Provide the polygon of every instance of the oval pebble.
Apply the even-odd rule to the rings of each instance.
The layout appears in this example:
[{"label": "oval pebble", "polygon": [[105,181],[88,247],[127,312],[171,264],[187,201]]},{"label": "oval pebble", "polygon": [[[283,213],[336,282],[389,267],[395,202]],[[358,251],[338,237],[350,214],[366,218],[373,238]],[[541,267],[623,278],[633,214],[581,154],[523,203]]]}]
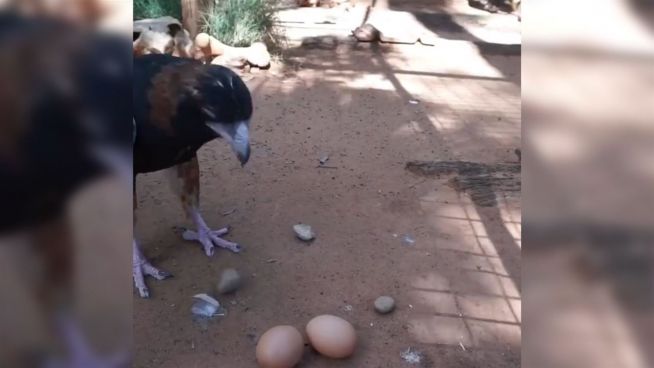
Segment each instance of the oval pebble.
[{"label": "oval pebble", "polygon": [[395,307],[395,302],[393,298],[389,296],[380,296],[375,300],[374,305],[376,311],[381,314],[385,314],[389,313],[393,311]]},{"label": "oval pebble", "polygon": [[297,224],[293,226],[293,229],[295,233],[298,238],[304,241],[310,241],[314,239],[315,238],[315,234],[311,226],[310,225],[302,224]]},{"label": "oval pebble", "polygon": [[242,282],[240,274],[236,270],[232,268],[228,268],[223,271],[219,282],[217,286],[218,292],[221,294],[228,294],[236,291],[240,287]]}]

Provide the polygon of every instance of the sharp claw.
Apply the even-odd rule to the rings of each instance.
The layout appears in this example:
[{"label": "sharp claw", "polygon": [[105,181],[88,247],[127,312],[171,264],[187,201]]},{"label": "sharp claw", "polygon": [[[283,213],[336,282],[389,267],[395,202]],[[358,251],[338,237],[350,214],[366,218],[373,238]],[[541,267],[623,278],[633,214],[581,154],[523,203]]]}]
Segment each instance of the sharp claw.
[{"label": "sharp claw", "polygon": [[145,299],[149,299],[150,295],[149,294],[149,290],[146,288],[140,288],[139,291],[140,297]]},{"label": "sharp claw", "polygon": [[238,244],[223,239],[219,237],[226,234],[231,230],[229,226],[216,230],[208,230],[210,229],[195,231],[186,229],[182,234],[183,239],[189,241],[196,241],[200,242],[207,256],[212,256],[215,252],[215,246],[222,248],[224,248],[236,253],[240,252],[243,248]]},{"label": "sharp claw", "polygon": [[210,257],[213,256],[214,252],[214,245],[208,237],[205,236],[197,240],[201,243],[206,255]]},{"label": "sharp claw", "polygon": [[219,237],[214,235],[210,235],[211,240],[216,246],[227,249],[235,253],[237,253],[241,251],[241,247],[239,244],[225,240]]},{"label": "sharp claw", "polygon": [[146,299],[150,297],[149,290],[145,282],[145,278],[149,275],[158,280],[162,280],[172,276],[169,272],[163,271],[151,265],[141,252],[135,240],[133,246],[133,280],[135,288],[138,290],[140,297]]},{"label": "sharp claw", "polygon": [[170,273],[162,270],[160,270],[151,265],[147,263],[142,266],[143,272],[146,276],[147,275],[151,276],[158,280],[162,280],[172,276]]},{"label": "sharp claw", "polygon": [[197,231],[193,231],[187,230],[183,232],[182,237],[186,240],[197,240],[202,244],[206,254],[209,256],[213,255],[215,246],[228,249],[236,253],[240,252],[241,248],[238,244],[222,239],[221,236],[227,234],[230,230],[229,226],[216,230],[212,230],[209,228],[197,209],[198,208],[192,207],[191,216],[197,227]]},{"label": "sharp claw", "polygon": [[173,276],[173,274],[169,272],[160,270],[159,273],[160,278],[161,276],[161,280],[168,278],[172,278]]}]

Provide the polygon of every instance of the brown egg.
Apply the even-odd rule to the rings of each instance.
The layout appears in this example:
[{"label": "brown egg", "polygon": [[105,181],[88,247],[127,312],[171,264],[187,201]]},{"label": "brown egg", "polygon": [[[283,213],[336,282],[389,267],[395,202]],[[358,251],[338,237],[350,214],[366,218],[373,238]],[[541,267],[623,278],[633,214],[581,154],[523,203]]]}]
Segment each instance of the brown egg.
[{"label": "brown egg", "polygon": [[304,342],[300,332],[293,326],[282,325],[273,327],[264,333],[260,338],[257,344],[256,351],[256,358],[259,365],[263,368],[290,368],[296,365],[300,360],[303,354]]},{"label": "brown egg", "polygon": [[306,332],[312,346],[320,353],[328,357],[337,359],[349,357],[355,351],[357,340],[356,333],[352,325],[347,321],[339,317],[331,315],[322,315],[313,318],[306,326]]}]

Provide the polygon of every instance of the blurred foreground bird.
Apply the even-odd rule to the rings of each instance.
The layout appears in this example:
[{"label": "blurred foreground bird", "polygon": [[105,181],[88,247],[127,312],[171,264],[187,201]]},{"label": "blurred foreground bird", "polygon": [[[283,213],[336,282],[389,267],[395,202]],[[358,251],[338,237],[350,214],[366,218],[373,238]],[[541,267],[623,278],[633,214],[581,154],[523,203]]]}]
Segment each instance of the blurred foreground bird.
[{"label": "blurred foreground bird", "polygon": [[127,366],[129,362],[126,354],[107,359],[95,357],[81,334],[78,322],[73,319],[74,249],[66,208],[72,196],[92,180],[117,171],[124,175],[132,170],[132,136],[134,127],[129,96],[131,85],[131,54],[129,40],[96,34],[59,21],[27,18],[9,12],[0,14],[0,121],[0,204],[0,235],[4,237],[17,234],[26,235],[32,240],[34,254],[38,255],[43,266],[42,274],[30,269],[39,277],[36,298],[53,332],[68,348],[69,356],[63,360],[46,357],[46,367],[86,367],[90,368]]},{"label": "blurred foreground bird", "polygon": [[[184,239],[199,241],[208,257],[213,255],[215,247],[224,248],[238,253],[241,249],[240,245],[220,238],[228,232],[228,228],[211,230],[199,212],[199,166],[196,153],[201,146],[214,139],[221,138],[229,144],[242,165],[246,164],[250,156],[249,127],[253,111],[251,95],[243,81],[230,69],[215,65],[206,65],[194,60],[158,54],[134,57],[134,79],[133,94],[134,116],[136,123],[136,135],[134,143],[134,175],[166,169],[173,188],[177,193],[186,214],[195,224],[195,231],[187,230],[183,235]],[[136,239],[133,241],[133,275],[135,285],[141,297],[149,298],[149,292],[143,277],[149,275],[160,280],[170,276],[167,272],[157,269],[143,255]],[[134,206],[136,210],[136,189],[134,195]]]}]

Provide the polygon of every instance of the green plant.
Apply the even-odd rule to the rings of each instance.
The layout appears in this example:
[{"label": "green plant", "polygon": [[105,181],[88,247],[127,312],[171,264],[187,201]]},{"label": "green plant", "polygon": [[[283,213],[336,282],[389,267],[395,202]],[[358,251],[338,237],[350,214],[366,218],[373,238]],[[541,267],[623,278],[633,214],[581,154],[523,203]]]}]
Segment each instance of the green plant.
[{"label": "green plant", "polygon": [[181,19],[181,4],[180,0],[133,0],[133,15],[134,19],[155,18],[165,16],[171,16],[177,19]]},{"label": "green plant", "polygon": [[202,30],[228,45],[235,46],[248,46],[255,42],[263,42],[273,49],[279,46],[280,36],[274,32],[275,8],[276,0],[215,0],[213,6],[203,15]]}]

